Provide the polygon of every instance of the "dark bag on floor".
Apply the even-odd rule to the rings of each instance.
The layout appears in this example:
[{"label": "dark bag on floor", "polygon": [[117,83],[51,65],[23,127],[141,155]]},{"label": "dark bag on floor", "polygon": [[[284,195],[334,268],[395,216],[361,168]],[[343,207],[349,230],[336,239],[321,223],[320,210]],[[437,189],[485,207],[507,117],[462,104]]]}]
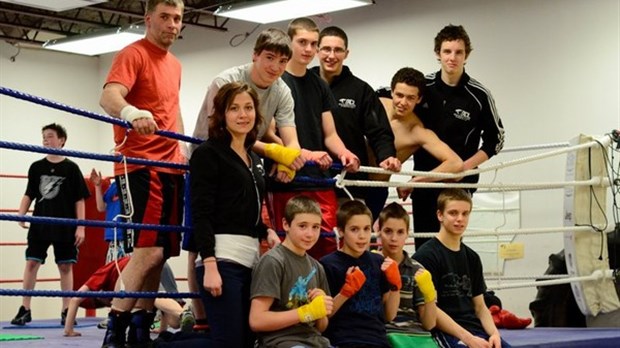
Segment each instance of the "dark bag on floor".
[{"label": "dark bag on floor", "polygon": [[154,340],[153,347],[160,348],[199,348],[203,348],[214,347],[214,346],[208,335],[203,333],[193,333],[181,332],[181,331],[174,333],[167,331],[160,333],[158,338]]},{"label": "dark bag on floor", "polygon": [[[534,320],[535,327],[586,327],[585,317],[581,312],[575,300],[570,284],[560,284],[562,285],[544,286],[538,287],[536,299],[530,303],[529,308]],[[567,274],[564,251],[563,249],[560,253],[549,255],[549,266],[545,273],[547,275]]]}]

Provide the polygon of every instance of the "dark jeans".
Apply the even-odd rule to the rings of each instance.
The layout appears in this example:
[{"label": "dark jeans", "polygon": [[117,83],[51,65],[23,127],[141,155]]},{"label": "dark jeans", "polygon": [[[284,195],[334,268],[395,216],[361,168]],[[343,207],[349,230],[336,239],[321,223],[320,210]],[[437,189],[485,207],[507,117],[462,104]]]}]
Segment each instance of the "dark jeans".
[{"label": "dark jeans", "polygon": [[203,280],[205,269],[203,265],[196,268],[196,275],[199,289],[207,317],[213,347],[220,348],[250,348],[254,346],[255,337],[249,327],[250,294],[251,278],[252,269],[233,262],[218,261],[217,265],[222,281],[222,296],[214,297],[203,288]]},{"label": "dark jeans", "polygon": [[[455,337],[437,330],[432,332],[437,342],[441,347],[448,348],[460,348],[465,346],[463,343],[459,344],[460,340]],[[488,340],[489,335],[482,331],[475,330],[470,332],[475,336]],[[512,346],[501,337],[501,348],[509,348]]]}]

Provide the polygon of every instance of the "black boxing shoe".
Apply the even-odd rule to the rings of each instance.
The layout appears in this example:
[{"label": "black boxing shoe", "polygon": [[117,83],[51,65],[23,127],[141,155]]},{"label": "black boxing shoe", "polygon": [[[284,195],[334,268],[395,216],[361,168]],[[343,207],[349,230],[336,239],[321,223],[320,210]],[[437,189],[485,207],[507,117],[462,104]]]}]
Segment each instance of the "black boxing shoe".
[{"label": "black boxing shoe", "polygon": [[102,346],[102,348],[124,348],[126,343],[126,332],[130,322],[131,318],[131,313],[127,312],[119,312],[111,310],[108,316],[108,322],[104,339]]},{"label": "black boxing shoe", "polygon": [[17,314],[14,319],[11,320],[11,324],[14,325],[23,326],[27,323],[32,321],[31,312],[31,310],[26,310],[26,309],[22,304],[19,309]]}]

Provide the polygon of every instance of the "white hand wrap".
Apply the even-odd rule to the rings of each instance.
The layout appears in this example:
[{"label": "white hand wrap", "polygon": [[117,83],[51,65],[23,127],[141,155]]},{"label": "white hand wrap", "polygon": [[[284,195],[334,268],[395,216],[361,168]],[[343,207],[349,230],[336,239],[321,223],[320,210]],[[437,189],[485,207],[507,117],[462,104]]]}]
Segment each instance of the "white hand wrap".
[{"label": "white hand wrap", "polygon": [[131,105],[127,105],[121,110],[120,114],[121,118],[131,123],[136,119],[145,118],[153,119],[153,116],[151,112],[146,110],[141,110]]}]

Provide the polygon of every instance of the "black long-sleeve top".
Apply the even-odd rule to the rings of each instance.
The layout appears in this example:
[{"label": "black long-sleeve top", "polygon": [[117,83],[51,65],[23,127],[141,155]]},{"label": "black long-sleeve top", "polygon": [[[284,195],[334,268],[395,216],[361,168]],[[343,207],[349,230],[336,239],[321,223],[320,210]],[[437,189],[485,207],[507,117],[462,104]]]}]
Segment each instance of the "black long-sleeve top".
[{"label": "black long-sleeve top", "polygon": [[[354,76],[347,66],[343,66],[342,72],[334,78],[329,86],[338,106],[332,112],[337,132],[347,149],[357,155],[360,160],[361,165],[368,166],[369,162],[367,151],[366,140],[374,153],[378,164],[389,157],[396,157],[396,152],[394,142],[394,136],[384,108],[374,91],[366,82]],[[363,179],[368,178],[366,173],[347,174],[347,177]],[[315,74],[320,74],[319,66],[311,69]]]},{"label": "black long-sleeve top", "polygon": [[[501,120],[496,109],[495,102],[489,90],[484,87],[481,83],[464,73],[459,81],[458,85],[453,87],[445,84],[441,79],[441,71],[426,75],[426,88],[422,103],[415,110],[426,128],[430,129],[465,161],[480,150],[484,151],[490,159],[503,148],[505,135]],[[439,164],[438,160],[422,149],[414,153],[415,170],[431,170]],[[464,179],[463,182],[478,182],[478,176],[471,176]]]},{"label": "black long-sleeve top", "polygon": [[208,139],[193,152],[190,161],[190,186],[193,232],[193,239],[196,244],[196,249],[203,259],[209,257],[215,256],[215,234],[227,234],[244,235],[257,238],[266,238],[266,227],[261,220],[261,211],[265,188],[264,176],[265,172],[261,162],[255,153],[249,152],[251,163],[250,167],[234,152],[230,145],[214,139]]}]

